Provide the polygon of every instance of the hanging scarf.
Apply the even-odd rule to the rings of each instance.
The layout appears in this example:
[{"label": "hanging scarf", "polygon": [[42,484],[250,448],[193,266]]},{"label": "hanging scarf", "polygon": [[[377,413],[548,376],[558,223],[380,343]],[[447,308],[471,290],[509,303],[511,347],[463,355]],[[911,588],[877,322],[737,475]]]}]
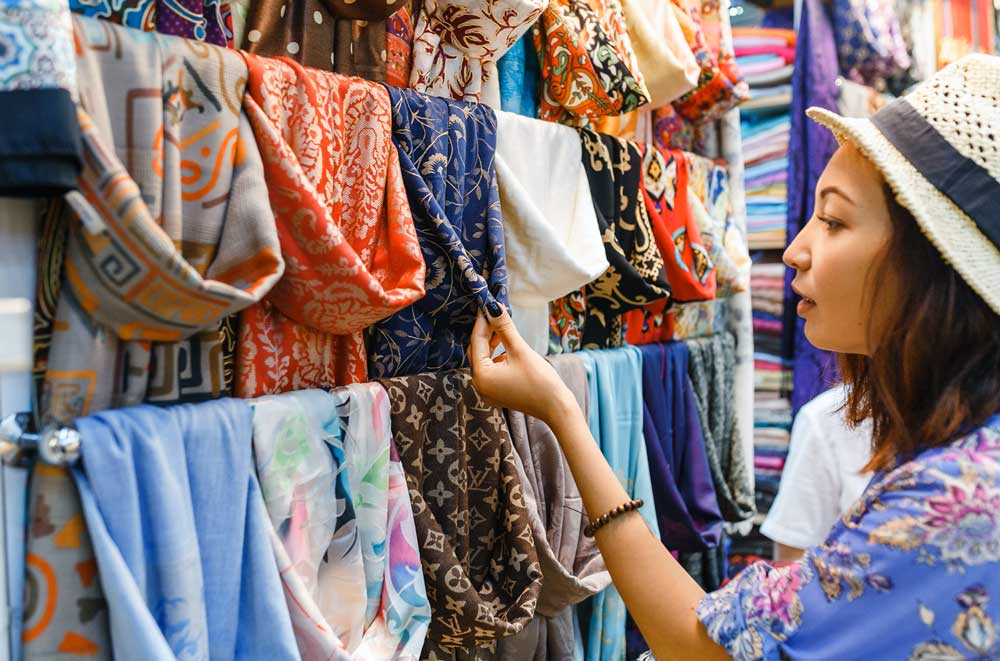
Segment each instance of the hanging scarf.
[{"label": "hanging scarf", "polygon": [[66,282],[60,294],[42,408],[45,416],[63,421],[85,412],[149,401],[161,402],[206,399],[224,394],[221,324],[229,316],[260,299],[280,277],[284,268],[269,207],[263,203],[263,175],[252,131],[240,108],[246,69],[240,57],[230,51],[165,36],[152,37],[103,22],[77,18],[77,38],[83,46],[79,62],[82,101],[81,128],[90,162],[80,181],[81,194],[69,198],[78,220],[69,218],[65,268]]},{"label": "hanging scarf", "polygon": [[503,211],[506,256],[513,318],[522,337],[540,354],[546,355],[549,339],[549,302],[586,285],[604,272],[608,264],[583,163],[579,133],[569,127],[501,112],[499,119],[496,164],[497,177]]},{"label": "hanging scarf", "polygon": [[496,109],[500,108],[499,81],[497,77],[497,62],[535,22],[547,4],[546,0],[424,0],[416,22],[410,87],[420,92],[457,100],[485,103]]},{"label": "hanging scarf", "polygon": [[533,38],[541,63],[542,91],[540,115],[541,119],[579,125],[589,119],[628,112],[648,102],[650,97],[633,51],[619,0],[551,0],[533,31]]},{"label": "hanging scarf", "polygon": [[58,0],[6,0],[0,7],[0,51],[3,61],[0,85],[0,151],[0,196],[35,197],[60,194],[73,189],[80,170],[79,132],[75,118],[75,102],[78,97],[74,56],[71,18],[65,3]]},{"label": "hanging scarf", "polygon": [[81,434],[81,459],[72,469],[84,506],[87,526],[92,535],[108,600],[115,659],[244,659],[254,661],[294,658],[296,651],[291,622],[282,600],[281,580],[270,549],[267,517],[252,460],[252,413],[244,400],[224,399],[198,404],[167,407],[143,406],[97,413],[74,421]]},{"label": "hanging scarf", "polygon": [[223,0],[95,0],[70,0],[69,4],[72,11],[83,16],[97,18],[133,29],[150,32],[154,31],[223,47],[233,47],[233,29],[230,3]]},{"label": "hanging scarf", "polygon": [[690,354],[689,371],[705,441],[705,447],[722,515],[727,522],[737,523],[750,519],[755,512],[754,496],[751,479],[736,421],[734,384],[736,347],[734,336],[727,332],[703,338],[686,341]]},{"label": "hanging scarf", "polygon": [[246,51],[262,57],[287,57],[305,66],[363,78],[377,82],[385,82],[387,73],[386,20],[404,4],[404,0],[372,0],[348,3],[341,0],[258,0],[250,5],[245,28]]},{"label": "hanging scarf", "polygon": [[583,330],[586,318],[586,296],[584,287],[550,303],[549,308],[549,354],[573,353],[582,349],[583,339]]},{"label": "hanging scarf", "polygon": [[671,296],[671,290],[649,218],[641,198],[642,174],[642,155],[638,145],[581,129],[584,151],[583,159],[605,243],[606,256],[611,265],[607,271],[586,287],[586,319],[583,332],[583,347],[593,349],[621,346],[623,339],[622,315],[628,311]]},{"label": "hanging scarf", "polygon": [[706,443],[689,375],[689,349],[682,341],[663,344],[652,344],[641,347],[643,364],[644,431],[661,539],[668,548],[679,551],[694,551],[716,547],[721,541],[722,519],[706,450]]},{"label": "hanging scarf", "polygon": [[[56,297],[50,344],[46,352],[40,414],[47,421],[64,422],[85,413],[152,400],[202,399],[224,395],[221,323],[230,314],[260,298],[280,276],[283,268],[270,210],[262,198],[264,183],[256,144],[239,107],[247,71],[237,53],[184,40],[140,33],[98,21],[76,18],[75,22],[82,108],[79,119],[86,161],[71,209],[60,221],[66,229],[64,280],[58,287],[51,286],[59,268],[42,259],[47,290]],[[43,493],[40,479],[33,480],[31,501],[33,525],[27,548],[36,560],[29,581],[38,587],[40,599],[25,612],[26,659],[66,650],[108,656],[97,570],[80,576],[77,569],[94,565],[75,490],[64,472],[39,465],[35,474],[50,473]]]},{"label": "hanging scarf", "polygon": [[380,385],[369,383],[335,389],[329,393],[315,389],[254,400],[254,450],[265,503],[279,540],[278,563],[289,568],[282,576],[299,649],[304,659],[419,659],[430,616],[419,559],[412,512],[404,475],[390,437],[388,398]]},{"label": "hanging scarf", "polygon": [[[665,266],[673,297],[677,301],[706,300],[714,298],[716,285],[715,268],[707,249],[703,245],[699,229],[691,212],[688,196],[688,160],[681,151],[664,152],[652,146],[644,146],[643,171],[643,200],[652,222],[654,235]],[[666,320],[666,303],[659,301],[639,310],[634,310],[626,314],[626,339],[631,344],[642,344],[672,340],[673,328]]]},{"label": "hanging scarf", "polygon": [[532,536],[510,435],[502,411],[484,403],[472,386],[469,372],[462,370],[384,380],[391,404],[391,425],[410,492],[432,617],[422,659],[494,659],[497,639],[520,632],[533,617],[541,585],[541,570]]},{"label": "hanging scarf", "polygon": [[749,98],[749,87],[740,75],[735,61],[729,16],[729,0],[672,0],[683,31],[701,69],[697,87],[673,103],[673,107],[680,116],[691,122],[702,123],[717,120],[730,109]]},{"label": "hanging scarf", "polygon": [[[499,658],[511,661],[530,659],[572,659],[576,645],[572,606],[608,587],[611,580],[595,540],[581,534],[588,522],[579,491],[555,435],[543,422],[514,411],[507,411],[508,425],[520,465],[523,469],[522,482],[543,577],[535,618],[520,634],[500,640]],[[578,356],[558,356],[551,361],[553,367],[573,394],[586,417],[590,414],[590,404],[586,369]]]},{"label": "hanging scarf", "polygon": [[660,0],[622,0],[623,11],[627,23],[630,40],[634,48],[637,61],[650,95],[649,107],[658,108],[668,104],[695,88],[699,80],[700,68],[681,28],[677,15],[668,1]]},{"label": "hanging scarf", "polygon": [[289,268],[264,302],[244,312],[239,349],[239,394],[244,397],[364,381],[367,375],[362,329],[418,300],[424,294],[424,265],[400,176],[398,156],[390,138],[389,97],[380,85],[302,67],[298,63],[247,56],[250,77],[245,105],[264,159],[270,205],[275,211],[281,248]]},{"label": "hanging scarf", "polygon": [[840,71],[856,82],[874,86],[908,69],[911,64],[894,0],[836,0],[833,4],[832,16],[836,39]]},{"label": "hanging scarf", "polygon": [[[605,351],[584,351],[578,354],[587,371],[590,407],[588,418],[590,429],[608,463],[630,498],[643,499],[646,504],[637,511],[656,538],[660,537],[643,429],[642,357],[638,348],[631,347]],[[621,596],[613,584],[587,602],[591,608],[586,643],[586,661],[620,661],[626,654],[626,608]]]},{"label": "hanging scarf", "polygon": [[689,203],[702,237],[703,243],[716,267],[719,298],[727,297],[737,292],[747,291],[749,285],[749,274],[751,262],[746,240],[733,222],[731,211],[729,176],[725,165],[704,157],[688,153],[689,172]]},{"label": "hanging scarf", "polygon": [[388,88],[392,104],[393,141],[398,149],[403,177],[424,261],[427,265],[426,295],[413,305],[375,324],[368,332],[369,373],[379,378],[461,367],[466,364],[466,352],[476,314],[492,299],[506,305],[508,300],[503,231],[494,168],[496,145],[496,117],[490,108],[421,95],[412,91]]},{"label": "hanging scarf", "polygon": [[401,88],[408,88],[412,65],[412,53],[415,35],[413,25],[412,10],[408,2],[387,20],[386,27],[386,68],[385,83],[390,86]]},{"label": "hanging scarf", "polygon": [[519,40],[498,62],[498,75],[502,110],[533,118],[538,116],[540,100],[540,69],[532,35],[526,32]]}]

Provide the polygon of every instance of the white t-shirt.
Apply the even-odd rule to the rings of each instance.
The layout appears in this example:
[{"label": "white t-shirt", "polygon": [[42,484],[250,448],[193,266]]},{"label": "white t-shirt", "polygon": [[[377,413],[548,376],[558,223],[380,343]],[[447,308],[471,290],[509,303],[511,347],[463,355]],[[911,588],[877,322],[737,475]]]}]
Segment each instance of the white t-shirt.
[{"label": "white t-shirt", "polygon": [[789,454],[786,460],[777,496],[761,529],[762,534],[774,541],[787,546],[805,548],[822,543],[835,523],[859,497],[870,482],[871,474],[858,473],[871,457],[871,426],[867,421],[856,429],[848,428],[839,409],[846,399],[846,388],[838,386],[818,396],[800,409],[792,429]]}]

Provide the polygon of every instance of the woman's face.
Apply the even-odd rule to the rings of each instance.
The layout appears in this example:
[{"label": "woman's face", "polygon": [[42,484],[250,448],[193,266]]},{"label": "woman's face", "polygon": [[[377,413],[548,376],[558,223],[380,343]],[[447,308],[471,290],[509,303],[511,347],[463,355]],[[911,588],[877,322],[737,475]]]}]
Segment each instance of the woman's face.
[{"label": "woman's face", "polygon": [[784,253],[784,262],[797,271],[792,287],[803,299],[796,310],[805,321],[805,335],[814,346],[835,352],[870,355],[885,323],[886,309],[871,312],[871,300],[876,288],[894,288],[894,282],[875,282],[874,277],[893,228],[883,189],[883,179],[877,169],[852,144],[846,143],[835,153],[817,184],[814,214]]}]

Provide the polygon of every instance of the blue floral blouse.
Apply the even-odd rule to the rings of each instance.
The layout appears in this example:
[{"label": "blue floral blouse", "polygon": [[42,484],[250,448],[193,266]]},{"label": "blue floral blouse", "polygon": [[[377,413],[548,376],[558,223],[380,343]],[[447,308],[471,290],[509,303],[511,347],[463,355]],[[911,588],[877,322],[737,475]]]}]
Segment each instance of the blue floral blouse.
[{"label": "blue floral blouse", "polygon": [[710,636],[736,659],[899,659],[949,661],[969,658],[1000,659],[1000,413],[980,429],[950,445],[921,453],[914,459],[876,477],[850,512],[836,525],[823,545],[809,549],[802,560],[779,568],[762,562],[750,566],[725,587],[704,597],[697,611]]}]

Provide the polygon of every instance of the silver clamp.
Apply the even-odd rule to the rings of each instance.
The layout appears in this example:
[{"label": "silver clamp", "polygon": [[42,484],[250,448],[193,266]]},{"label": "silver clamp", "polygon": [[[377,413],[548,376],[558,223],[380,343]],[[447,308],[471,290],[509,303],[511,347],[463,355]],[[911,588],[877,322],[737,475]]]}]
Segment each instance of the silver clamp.
[{"label": "silver clamp", "polygon": [[36,450],[41,460],[50,465],[64,467],[74,464],[79,459],[81,440],[79,432],[73,428],[58,426],[46,426],[39,435],[27,431],[30,420],[30,414],[20,413],[7,416],[0,421],[0,459],[6,462],[11,462],[26,451]]}]

